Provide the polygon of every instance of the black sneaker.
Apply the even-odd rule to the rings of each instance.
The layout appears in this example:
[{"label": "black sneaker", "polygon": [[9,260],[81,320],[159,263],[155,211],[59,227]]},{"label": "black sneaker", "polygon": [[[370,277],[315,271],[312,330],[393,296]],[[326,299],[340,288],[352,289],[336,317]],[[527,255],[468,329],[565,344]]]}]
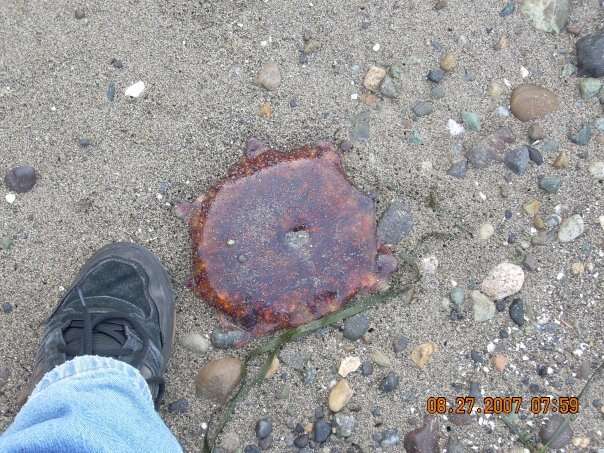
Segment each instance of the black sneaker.
[{"label": "black sneaker", "polygon": [[138,369],[148,383],[157,408],[164,391],[163,374],[172,349],[175,317],[174,298],[168,274],[156,256],[142,246],[128,243],[116,243],[104,247],[85,263],[76,279],[47,321],[42,341],[38,351],[31,378],[23,393],[22,403],[47,371],[75,357],[82,355],[108,356],[125,362]]}]

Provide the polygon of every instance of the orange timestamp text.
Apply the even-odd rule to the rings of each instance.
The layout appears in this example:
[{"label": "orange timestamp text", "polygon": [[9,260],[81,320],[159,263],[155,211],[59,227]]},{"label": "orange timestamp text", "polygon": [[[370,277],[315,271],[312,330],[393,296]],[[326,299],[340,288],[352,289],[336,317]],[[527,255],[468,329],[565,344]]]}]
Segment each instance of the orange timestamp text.
[{"label": "orange timestamp text", "polygon": [[[484,414],[505,415],[515,413],[519,413],[524,404],[524,398],[520,396],[482,397],[482,404],[476,405],[476,398],[471,396],[460,396],[455,398],[455,404],[450,404],[447,398],[443,396],[436,396],[427,398],[426,407],[427,412],[432,415],[459,414],[471,414],[474,412],[478,414]],[[560,414],[577,414],[579,411],[579,398],[574,396],[563,396],[557,397],[541,396],[531,397],[528,409],[531,413],[537,415],[557,413]]]}]

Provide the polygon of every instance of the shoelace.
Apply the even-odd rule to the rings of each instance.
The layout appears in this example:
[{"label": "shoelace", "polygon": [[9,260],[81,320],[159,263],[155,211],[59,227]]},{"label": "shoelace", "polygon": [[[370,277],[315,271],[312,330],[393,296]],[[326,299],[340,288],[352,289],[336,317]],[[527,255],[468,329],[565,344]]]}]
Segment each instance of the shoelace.
[{"label": "shoelace", "polygon": [[[95,331],[106,335],[112,338],[119,344],[123,337],[116,332],[115,327],[123,327],[128,323],[133,329],[141,340],[143,344],[141,349],[133,354],[133,359],[129,362],[132,366],[138,368],[142,363],[149,349],[150,343],[150,338],[140,322],[126,313],[120,312],[110,312],[98,317],[93,318],[86,304],[82,290],[78,286],[76,289],[78,296],[83,308],[83,317],[78,314],[74,314],[67,317],[67,321],[73,323],[77,323],[81,322],[82,335],[80,343],[80,355],[94,355],[94,335]],[[158,409],[159,404],[163,398],[165,391],[165,380],[159,376],[154,376],[145,380],[149,386],[158,385],[158,393],[155,399],[155,407]],[[120,348],[102,350],[104,356],[118,357],[122,350]],[[108,323],[112,320],[122,322]],[[74,325],[73,327],[79,328],[80,326]],[[66,352],[64,347],[62,352]]]}]

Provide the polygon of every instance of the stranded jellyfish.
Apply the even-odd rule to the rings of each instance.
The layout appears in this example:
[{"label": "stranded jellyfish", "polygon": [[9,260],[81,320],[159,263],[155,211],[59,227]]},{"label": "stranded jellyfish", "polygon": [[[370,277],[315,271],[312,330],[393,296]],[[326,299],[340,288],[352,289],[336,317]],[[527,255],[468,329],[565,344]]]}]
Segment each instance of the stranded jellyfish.
[{"label": "stranded jellyfish", "polygon": [[224,313],[251,338],[283,328],[298,326],[338,310],[359,292],[368,292],[379,289],[396,267],[396,261],[387,247],[378,243],[376,235],[375,205],[372,199],[358,190],[348,181],[341,164],[340,155],[331,145],[322,143],[314,147],[307,146],[289,153],[259,148],[255,149],[230,169],[226,177],[186,208],[193,246],[193,263],[192,288],[197,295]]}]

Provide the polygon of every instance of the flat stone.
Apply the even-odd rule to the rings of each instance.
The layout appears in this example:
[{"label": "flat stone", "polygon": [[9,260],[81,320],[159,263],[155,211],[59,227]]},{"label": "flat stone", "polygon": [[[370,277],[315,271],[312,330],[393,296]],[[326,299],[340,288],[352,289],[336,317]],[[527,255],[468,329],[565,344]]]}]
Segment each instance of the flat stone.
[{"label": "flat stone", "polygon": [[604,161],[595,161],[589,164],[589,172],[594,179],[599,180],[604,180]]},{"label": "flat stone", "polygon": [[187,413],[189,410],[190,405],[188,400],[186,399],[179,399],[175,401],[168,404],[168,411],[172,413],[179,414],[179,415]]},{"label": "flat stone", "polygon": [[207,352],[210,346],[210,342],[206,338],[201,335],[197,333],[189,333],[181,338],[181,342],[182,346],[191,351],[196,353],[203,354]]},{"label": "flat stone", "polygon": [[438,68],[434,69],[432,69],[428,72],[427,79],[431,81],[436,83],[440,83],[444,78],[445,77],[445,73],[442,69]]},{"label": "flat stone", "polygon": [[350,437],[353,433],[356,426],[356,421],[353,415],[336,414],[333,420],[336,430],[336,435],[342,438],[346,438]]},{"label": "flat stone", "polygon": [[480,131],[481,125],[480,118],[477,113],[473,112],[462,112],[461,116],[464,124],[468,130],[475,131]]},{"label": "flat stone", "polygon": [[475,322],[482,322],[487,321],[491,319],[495,316],[496,308],[494,303],[486,296],[479,291],[475,290],[471,292],[471,298],[473,302],[473,314]]},{"label": "flat stone", "polygon": [[525,322],[524,315],[524,305],[522,299],[517,298],[513,300],[514,301],[510,304],[509,311],[510,317],[519,327],[523,326]]},{"label": "flat stone", "polygon": [[234,347],[237,342],[243,337],[243,332],[238,330],[224,331],[220,329],[215,329],[212,333],[210,337],[211,342],[214,347],[218,349],[229,349]]},{"label": "flat stone", "polygon": [[376,66],[371,66],[365,76],[363,83],[364,87],[369,90],[374,92],[378,92],[381,84],[386,75],[386,69]]},{"label": "flat stone", "polygon": [[313,440],[318,443],[322,443],[326,441],[330,436],[332,431],[332,427],[330,423],[324,420],[319,420],[315,422],[313,429]]},{"label": "flat stone", "polygon": [[583,37],[576,42],[576,51],[579,71],[581,75],[595,77],[600,77],[604,76],[604,30],[602,30]]},{"label": "flat stone", "polygon": [[412,108],[413,113],[418,117],[421,117],[426,116],[432,113],[433,111],[433,104],[427,101],[417,101]]},{"label": "flat stone", "polygon": [[382,82],[380,89],[381,94],[386,97],[391,98],[397,98],[399,95],[398,90],[393,79],[389,76],[385,76]]},{"label": "flat stone", "polygon": [[281,75],[279,67],[276,63],[272,62],[265,64],[260,70],[256,77],[256,83],[267,90],[272,91],[276,90],[280,86],[281,80]]},{"label": "flat stone", "polygon": [[378,222],[377,231],[378,240],[380,244],[388,244],[397,245],[406,237],[410,234],[414,226],[414,221],[409,202],[401,198],[397,198],[392,201]]},{"label": "flat stone", "polygon": [[545,162],[543,156],[540,151],[536,148],[532,146],[527,146],[530,161],[531,161],[537,165],[541,165]]},{"label": "flat stone", "polygon": [[548,444],[549,449],[559,449],[564,447],[569,444],[573,436],[573,432],[570,423],[564,423],[564,418],[558,414],[553,414],[541,428],[539,432],[539,437],[543,444]]},{"label": "flat stone", "polygon": [[592,130],[590,125],[586,123],[582,125],[578,131],[569,133],[568,138],[574,143],[580,146],[585,146],[590,142],[592,135]]},{"label": "flat stone", "polygon": [[548,193],[557,193],[561,185],[561,178],[555,174],[551,176],[544,176],[540,178],[538,184],[541,189]]},{"label": "flat stone", "polygon": [[528,131],[528,135],[530,139],[534,141],[539,140],[543,140],[545,137],[545,132],[542,126],[541,126],[537,124],[534,124],[529,127]]},{"label": "flat stone", "polygon": [[389,367],[393,364],[390,358],[385,354],[381,351],[377,350],[379,351],[374,351],[371,357],[374,363],[375,363],[379,366],[384,368]]},{"label": "flat stone", "polygon": [[508,359],[504,354],[497,354],[493,356],[492,361],[493,365],[497,371],[502,372],[504,371],[507,366],[509,360]]},{"label": "flat stone", "polygon": [[431,359],[433,354],[438,351],[438,347],[435,343],[431,342],[427,342],[418,346],[413,349],[410,355],[411,360],[420,368],[424,368],[428,364]]},{"label": "flat stone", "polygon": [[535,120],[543,117],[557,110],[559,103],[558,98],[554,93],[547,89],[533,84],[521,84],[512,91],[510,102],[511,110],[515,117],[524,122]]},{"label": "flat stone", "polygon": [[367,317],[363,314],[358,314],[345,320],[344,324],[343,333],[344,337],[352,341],[355,341],[362,337],[367,331],[369,326],[369,322]]},{"label": "flat stone", "polygon": [[346,379],[341,379],[331,390],[329,394],[328,401],[328,405],[329,409],[333,412],[338,412],[342,410],[352,397],[353,391]]},{"label": "flat stone", "polygon": [[488,223],[484,223],[480,225],[479,230],[479,238],[482,242],[487,240],[494,234],[495,230],[492,224]]},{"label": "flat stone", "polygon": [[445,97],[445,91],[442,85],[435,85],[431,88],[430,95],[433,99],[441,99]]},{"label": "flat stone", "polygon": [[404,437],[403,445],[407,453],[439,453],[439,427],[437,418],[435,417],[426,416],[421,427],[418,428],[407,433]]},{"label": "flat stone", "polygon": [[395,373],[391,371],[386,376],[382,381],[380,386],[380,390],[385,393],[389,393],[393,391],[398,388],[400,380],[399,376]]},{"label": "flat stone", "polygon": [[570,5],[569,0],[524,0],[520,8],[521,12],[529,18],[535,28],[541,31],[553,33],[559,33],[565,28],[569,21]]},{"label": "flat stone", "polygon": [[343,377],[347,377],[351,373],[357,371],[361,365],[361,360],[357,357],[345,357],[341,362],[338,370],[338,374]]},{"label": "flat stone", "polygon": [[558,232],[558,237],[559,241],[564,243],[573,241],[583,234],[584,230],[584,223],[583,218],[578,214],[576,214],[566,219],[561,223],[560,228]]},{"label": "flat stone", "polygon": [[16,166],[10,169],[6,174],[4,180],[5,185],[10,191],[18,193],[26,193],[33,189],[37,180],[35,169],[32,166],[24,165],[22,166]]},{"label": "flat stone", "polygon": [[525,146],[517,148],[507,151],[504,156],[504,162],[507,167],[514,173],[518,175],[523,175],[526,170],[528,166],[529,158],[529,149]]},{"label": "flat stone", "polygon": [[602,82],[598,79],[594,78],[583,78],[579,80],[579,87],[582,98],[586,100],[597,97],[602,86]]},{"label": "flat stone", "polygon": [[503,262],[491,269],[491,270],[481,285],[482,292],[493,299],[498,300],[515,294],[521,290],[524,282],[524,272],[520,266],[507,262]]},{"label": "flat stone", "polygon": [[515,141],[512,131],[506,127],[501,127],[491,134],[490,134],[468,150],[466,154],[469,163],[476,168],[485,168],[493,162],[501,159],[500,155],[507,146]]},{"label": "flat stone", "polygon": [[273,427],[272,420],[266,417],[258,420],[256,424],[255,431],[257,439],[263,439],[268,437],[272,433]]},{"label": "flat stone", "polygon": [[195,383],[197,396],[204,396],[217,402],[224,404],[229,398],[232,392],[240,384],[242,365],[240,359],[233,357],[226,357],[226,358],[210,361],[198,372]]}]

